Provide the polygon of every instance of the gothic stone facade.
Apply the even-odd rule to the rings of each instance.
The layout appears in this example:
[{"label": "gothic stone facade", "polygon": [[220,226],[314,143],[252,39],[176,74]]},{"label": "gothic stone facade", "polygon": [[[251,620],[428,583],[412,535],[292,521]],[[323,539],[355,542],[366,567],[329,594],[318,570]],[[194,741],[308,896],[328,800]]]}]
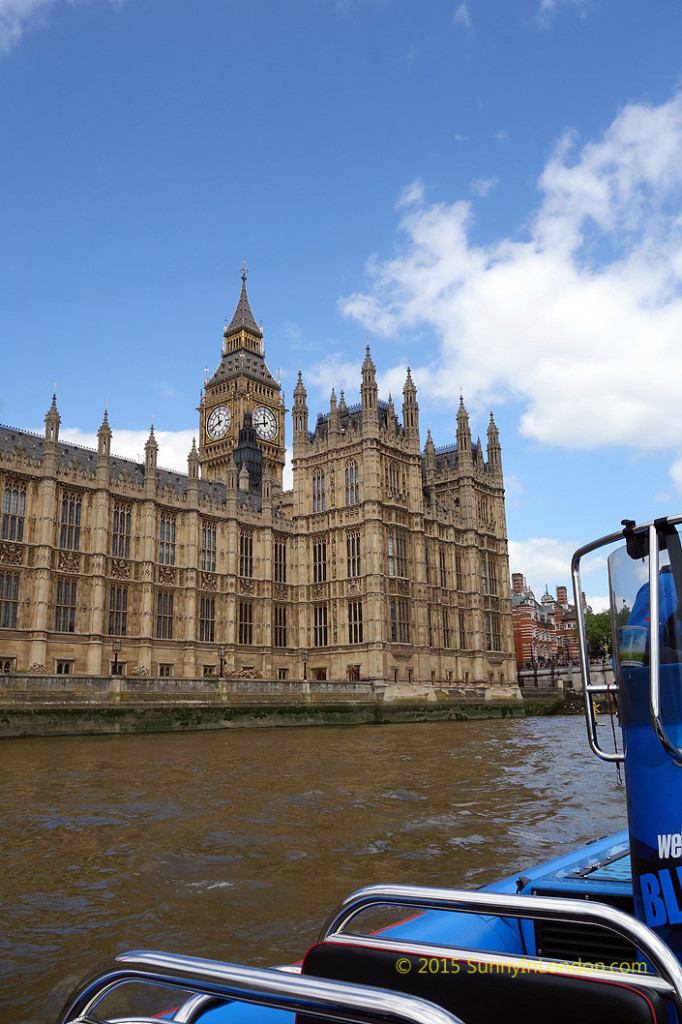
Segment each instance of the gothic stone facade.
[{"label": "gothic stone facade", "polygon": [[429,433],[422,453],[416,388],[408,369],[400,423],[391,399],[380,402],[369,347],[362,368],[361,403],[350,408],[332,392],[330,409],[309,428],[306,390],[300,372],[293,404],[293,490],[283,491],[286,412],[280,386],[265,364],[262,333],[251,312],[243,274],[241,297],[231,323],[225,327],[221,363],[205,386],[200,406],[199,445],[189,453],[187,476],[157,468],[158,446],[151,428],[143,463],[112,456],[112,432],[105,412],[95,452],[59,440],[60,417],[54,398],[45,420],[45,436],[0,427],[0,667],[5,670],[191,677],[214,675],[291,679],[370,679],[391,684],[516,684],[502,471],[498,433],[491,415],[486,460],[480,442],[473,443],[463,402],[457,416],[456,443],[436,449]]}]

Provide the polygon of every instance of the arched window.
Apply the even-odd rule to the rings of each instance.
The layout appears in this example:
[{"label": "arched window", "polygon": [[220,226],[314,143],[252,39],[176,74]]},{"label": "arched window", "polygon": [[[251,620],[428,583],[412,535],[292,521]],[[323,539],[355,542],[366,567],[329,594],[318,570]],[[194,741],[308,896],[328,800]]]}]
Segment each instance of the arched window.
[{"label": "arched window", "polygon": [[345,472],[345,497],[346,505],[353,505],[359,503],[359,471],[357,462],[354,459],[346,463]]},{"label": "arched window", "polygon": [[65,494],[62,500],[60,537],[59,548],[64,549],[78,551],[79,549],[81,514],[81,497],[74,494]]},{"label": "arched window", "polygon": [[312,512],[321,512],[325,511],[326,504],[325,491],[325,477],[324,470],[319,469],[313,472],[312,485]]},{"label": "arched window", "polygon": [[2,513],[2,520],[0,534],[2,540],[17,541],[23,541],[23,533],[25,509],[26,488],[22,482],[8,481],[4,491]]}]

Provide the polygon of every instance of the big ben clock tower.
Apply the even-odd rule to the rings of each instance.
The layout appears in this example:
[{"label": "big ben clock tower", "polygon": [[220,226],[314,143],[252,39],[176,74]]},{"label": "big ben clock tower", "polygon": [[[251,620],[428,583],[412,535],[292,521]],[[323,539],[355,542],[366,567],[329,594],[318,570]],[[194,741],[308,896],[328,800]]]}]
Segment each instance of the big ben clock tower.
[{"label": "big ben clock tower", "polygon": [[264,360],[263,334],[252,313],[246,289],[246,265],[242,269],[242,287],[237,307],[230,323],[224,327],[221,363],[206,384],[200,406],[200,435],[199,454],[203,477],[210,480],[225,479],[225,473],[237,444],[245,413],[249,411],[263,457],[263,468],[268,470],[275,486],[282,487],[282,476],[285,459],[285,438],[284,434],[285,412],[281,396],[281,386],[272,376]]}]

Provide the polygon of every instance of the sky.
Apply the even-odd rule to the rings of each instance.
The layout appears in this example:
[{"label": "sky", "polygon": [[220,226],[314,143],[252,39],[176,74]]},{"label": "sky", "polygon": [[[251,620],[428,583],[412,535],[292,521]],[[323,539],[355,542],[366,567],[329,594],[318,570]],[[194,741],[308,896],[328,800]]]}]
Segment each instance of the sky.
[{"label": "sky", "polygon": [[[681,511],[682,467],[682,5],[678,0],[185,0],[0,0],[0,423],[41,434],[55,384],[63,438],[93,446],[106,406],[116,455],[140,457],[153,420],[163,466],[186,471],[204,376],[219,363],[223,323],[235,310],[245,260],[252,310],[263,326],[267,365],[280,376],[289,404],[300,367],[312,414],[328,411],[331,386],[357,401],[365,345],[370,345],[382,398],[400,403],[408,362],[417,388],[423,441],[428,427],[437,446],[453,442],[460,393],[470,416],[473,436],[485,438],[491,407],[501,435],[511,570],[523,572],[538,596],[570,580],[570,556],[577,546],[616,529],[624,517],[642,520]],[[595,609],[606,591],[596,562],[583,582]]]}]

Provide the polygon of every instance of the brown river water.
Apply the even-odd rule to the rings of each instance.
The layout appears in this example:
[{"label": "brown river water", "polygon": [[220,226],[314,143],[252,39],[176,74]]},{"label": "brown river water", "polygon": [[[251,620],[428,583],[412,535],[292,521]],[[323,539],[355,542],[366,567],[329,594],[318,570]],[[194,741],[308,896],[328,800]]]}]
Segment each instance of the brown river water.
[{"label": "brown river water", "polygon": [[473,888],[550,858],[590,839],[625,827],[625,797],[614,770],[589,754],[582,717],[477,722],[219,731],[180,734],[11,740],[0,743],[0,1024],[52,1024],[72,986],[86,973],[119,951],[148,948],[261,965],[294,961],[312,943],[332,906],[356,887],[379,882],[451,885]]}]

